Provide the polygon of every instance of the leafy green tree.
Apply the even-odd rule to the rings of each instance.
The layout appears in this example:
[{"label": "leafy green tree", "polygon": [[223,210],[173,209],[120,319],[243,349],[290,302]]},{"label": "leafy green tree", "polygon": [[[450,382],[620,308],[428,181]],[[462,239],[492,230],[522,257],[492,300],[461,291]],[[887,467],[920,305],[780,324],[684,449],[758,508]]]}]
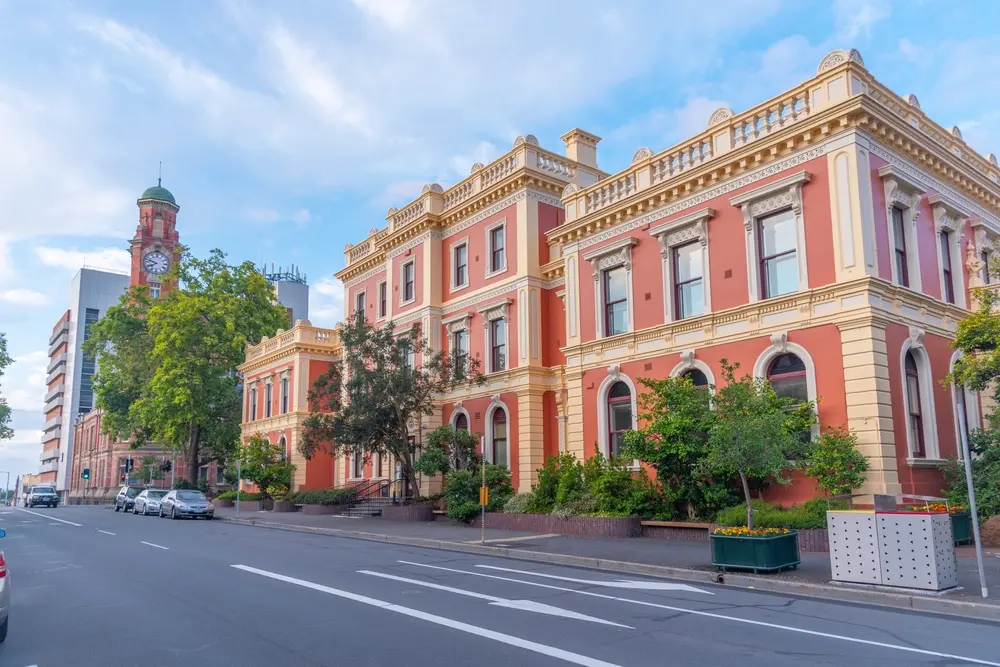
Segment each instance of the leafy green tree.
[{"label": "leafy green tree", "polygon": [[[969,439],[970,451],[973,456],[970,462],[972,469],[973,485],[976,493],[977,511],[980,520],[984,521],[991,516],[1000,515],[1000,431],[993,428],[973,431]],[[961,504],[969,508],[968,488],[965,475],[964,462],[952,458],[943,468],[945,479],[948,485],[946,495],[951,504]]]},{"label": "leafy green tree", "polygon": [[[299,450],[307,460],[320,450],[335,456],[354,454],[367,458],[374,454],[395,458],[410,489],[416,495],[418,488],[414,463],[417,443],[409,438],[410,431],[418,428],[422,418],[433,414],[436,400],[443,394],[458,387],[485,383],[477,359],[462,356],[463,366],[456,369],[456,361],[446,353],[432,350],[416,326],[397,336],[393,323],[376,327],[360,314],[341,327],[340,336],[344,351],[343,360],[318,379],[310,392],[311,415],[306,419]],[[419,364],[414,361],[418,354],[422,358]]]},{"label": "leafy green tree", "polygon": [[[7,402],[6,398],[0,392],[0,440],[9,439],[13,437],[13,429],[9,426],[11,418],[11,409]],[[13,363],[13,360],[7,351],[6,335],[0,332],[0,379],[3,376],[5,369]]]},{"label": "leafy green tree", "polygon": [[749,483],[749,478],[773,478],[780,483],[789,483],[781,474],[791,466],[789,459],[801,455],[804,449],[802,431],[816,420],[812,402],[800,403],[790,398],[778,396],[767,380],[744,375],[737,378],[738,365],[722,359],[722,372],[725,383],[713,397],[712,423],[708,434],[706,455],[702,462],[702,474],[727,473],[739,477],[747,506],[747,527],[753,528],[752,500]]},{"label": "leafy green tree", "polygon": [[146,483],[155,480],[161,480],[164,476],[163,464],[161,460],[154,456],[143,456],[131,474],[131,478],[139,482]]},{"label": "leafy green tree", "polygon": [[456,429],[449,425],[444,425],[429,432],[420,457],[413,466],[417,472],[425,475],[445,474],[454,469],[476,469],[480,462],[480,457],[476,450],[479,440],[477,436],[464,429]]},{"label": "leafy green tree", "polygon": [[[479,490],[483,482],[483,473],[478,470],[456,469],[449,472],[446,476],[444,488],[444,497],[447,502],[447,511],[450,518],[462,521],[469,521],[481,512],[479,501]],[[504,465],[494,464],[485,464],[485,481],[489,491],[489,502],[486,509],[490,512],[502,511],[508,500],[514,495],[510,472]]]},{"label": "leafy green tree", "polygon": [[857,449],[857,436],[845,428],[831,428],[821,434],[813,449],[806,468],[806,474],[816,479],[819,487],[829,495],[846,495],[861,487],[866,480],[865,474],[869,469],[869,459]]},{"label": "leafy green tree", "polygon": [[84,353],[98,357],[98,369],[94,382],[97,405],[105,411],[101,428],[117,440],[130,440],[133,448],[154,442],[183,455],[183,470],[177,472],[189,480],[198,479],[198,469],[209,462],[230,460],[238,442],[242,408],[241,387],[237,367],[244,359],[245,347],[273,334],[287,323],[287,311],[277,303],[273,287],[251,262],[230,266],[223,251],[213,250],[205,260],[186,253],[167,279],[169,284],[178,286],[151,300],[145,287],[134,287],[91,329],[91,336],[84,347]]},{"label": "leafy green tree", "polygon": [[285,459],[285,453],[281,447],[272,443],[265,437],[258,435],[248,439],[247,443],[240,447],[239,454],[241,461],[240,475],[243,479],[254,483],[265,497],[284,497],[290,489],[295,466]]},{"label": "leafy green tree", "polygon": [[662,379],[639,379],[648,390],[639,395],[639,417],[642,428],[625,433],[624,457],[637,459],[653,467],[664,493],[664,499],[676,513],[690,518],[712,516],[716,510],[719,498],[728,499],[731,494],[725,481],[714,481],[713,476],[700,469],[701,461],[706,456],[709,433],[714,420],[710,402],[711,394],[708,389],[695,386],[686,376]]}]

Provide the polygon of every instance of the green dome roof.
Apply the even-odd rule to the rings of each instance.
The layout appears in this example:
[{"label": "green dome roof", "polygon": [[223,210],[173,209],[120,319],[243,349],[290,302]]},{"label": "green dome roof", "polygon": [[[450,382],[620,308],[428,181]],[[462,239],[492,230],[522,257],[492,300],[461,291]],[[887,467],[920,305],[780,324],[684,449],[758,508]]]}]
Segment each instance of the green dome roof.
[{"label": "green dome roof", "polygon": [[151,200],[164,201],[174,205],[176,205],[175,199],[171,192],[159,185],[157,185],[146,189],[139,198],[141,200]]}]

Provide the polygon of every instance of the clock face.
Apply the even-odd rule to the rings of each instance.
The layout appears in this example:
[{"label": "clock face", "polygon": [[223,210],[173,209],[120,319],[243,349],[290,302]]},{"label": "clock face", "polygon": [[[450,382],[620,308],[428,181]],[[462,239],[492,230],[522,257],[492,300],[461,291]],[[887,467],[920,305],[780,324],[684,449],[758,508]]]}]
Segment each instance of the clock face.
[{"label": "clock face", "polygon": [[169,268],[170,262],[167,256],[161,252],[157,251],[153,251],[145,255],[143,259],[143,267],[148,274],[159,275],[166,273]]}]

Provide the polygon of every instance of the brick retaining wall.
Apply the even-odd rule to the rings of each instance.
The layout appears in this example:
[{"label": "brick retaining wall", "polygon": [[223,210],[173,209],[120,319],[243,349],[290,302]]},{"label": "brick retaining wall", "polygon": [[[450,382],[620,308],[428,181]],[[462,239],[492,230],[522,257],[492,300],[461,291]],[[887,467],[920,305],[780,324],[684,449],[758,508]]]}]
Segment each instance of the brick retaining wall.
[{"label": "brick retaining wall", "polygon": [[553,533],[584,537],[603,538],[615,538],[638,537],[642,535],[642,526],[639,518],[596,517],[577,517],[561,518],[547,514],[520,514],[486,513],[486,528],[504,530],[535,532],[544,534]]},{"label": "brick retaining wall", "polygon": [[382,518],[387,520],[402,521],[432,521],[435,519],[434,512],[436,505],[387,505],[382,508]]}]

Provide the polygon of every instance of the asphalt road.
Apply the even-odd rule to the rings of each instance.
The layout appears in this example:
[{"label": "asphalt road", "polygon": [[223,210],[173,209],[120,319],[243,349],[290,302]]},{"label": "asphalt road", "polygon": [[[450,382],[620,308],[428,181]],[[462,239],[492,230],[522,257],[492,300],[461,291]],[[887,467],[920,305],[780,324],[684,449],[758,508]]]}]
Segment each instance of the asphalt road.
[{"label": "asphalt road", "polygon": [[52,510],[2,509],[0,524],[9,534],[1,540],[14,590],[9,640],[0,647],[0,665],[6,667],[209,666],[408,666],[473,665],[477,667],[580,665],[592,667],[758,666],[1000,665],[1000,627],[994,624],[812,600],[707,585],[694,588],[683,584],[473,555],[203,521],[173,521],[119,514],[100,507],[62,507]]}]

